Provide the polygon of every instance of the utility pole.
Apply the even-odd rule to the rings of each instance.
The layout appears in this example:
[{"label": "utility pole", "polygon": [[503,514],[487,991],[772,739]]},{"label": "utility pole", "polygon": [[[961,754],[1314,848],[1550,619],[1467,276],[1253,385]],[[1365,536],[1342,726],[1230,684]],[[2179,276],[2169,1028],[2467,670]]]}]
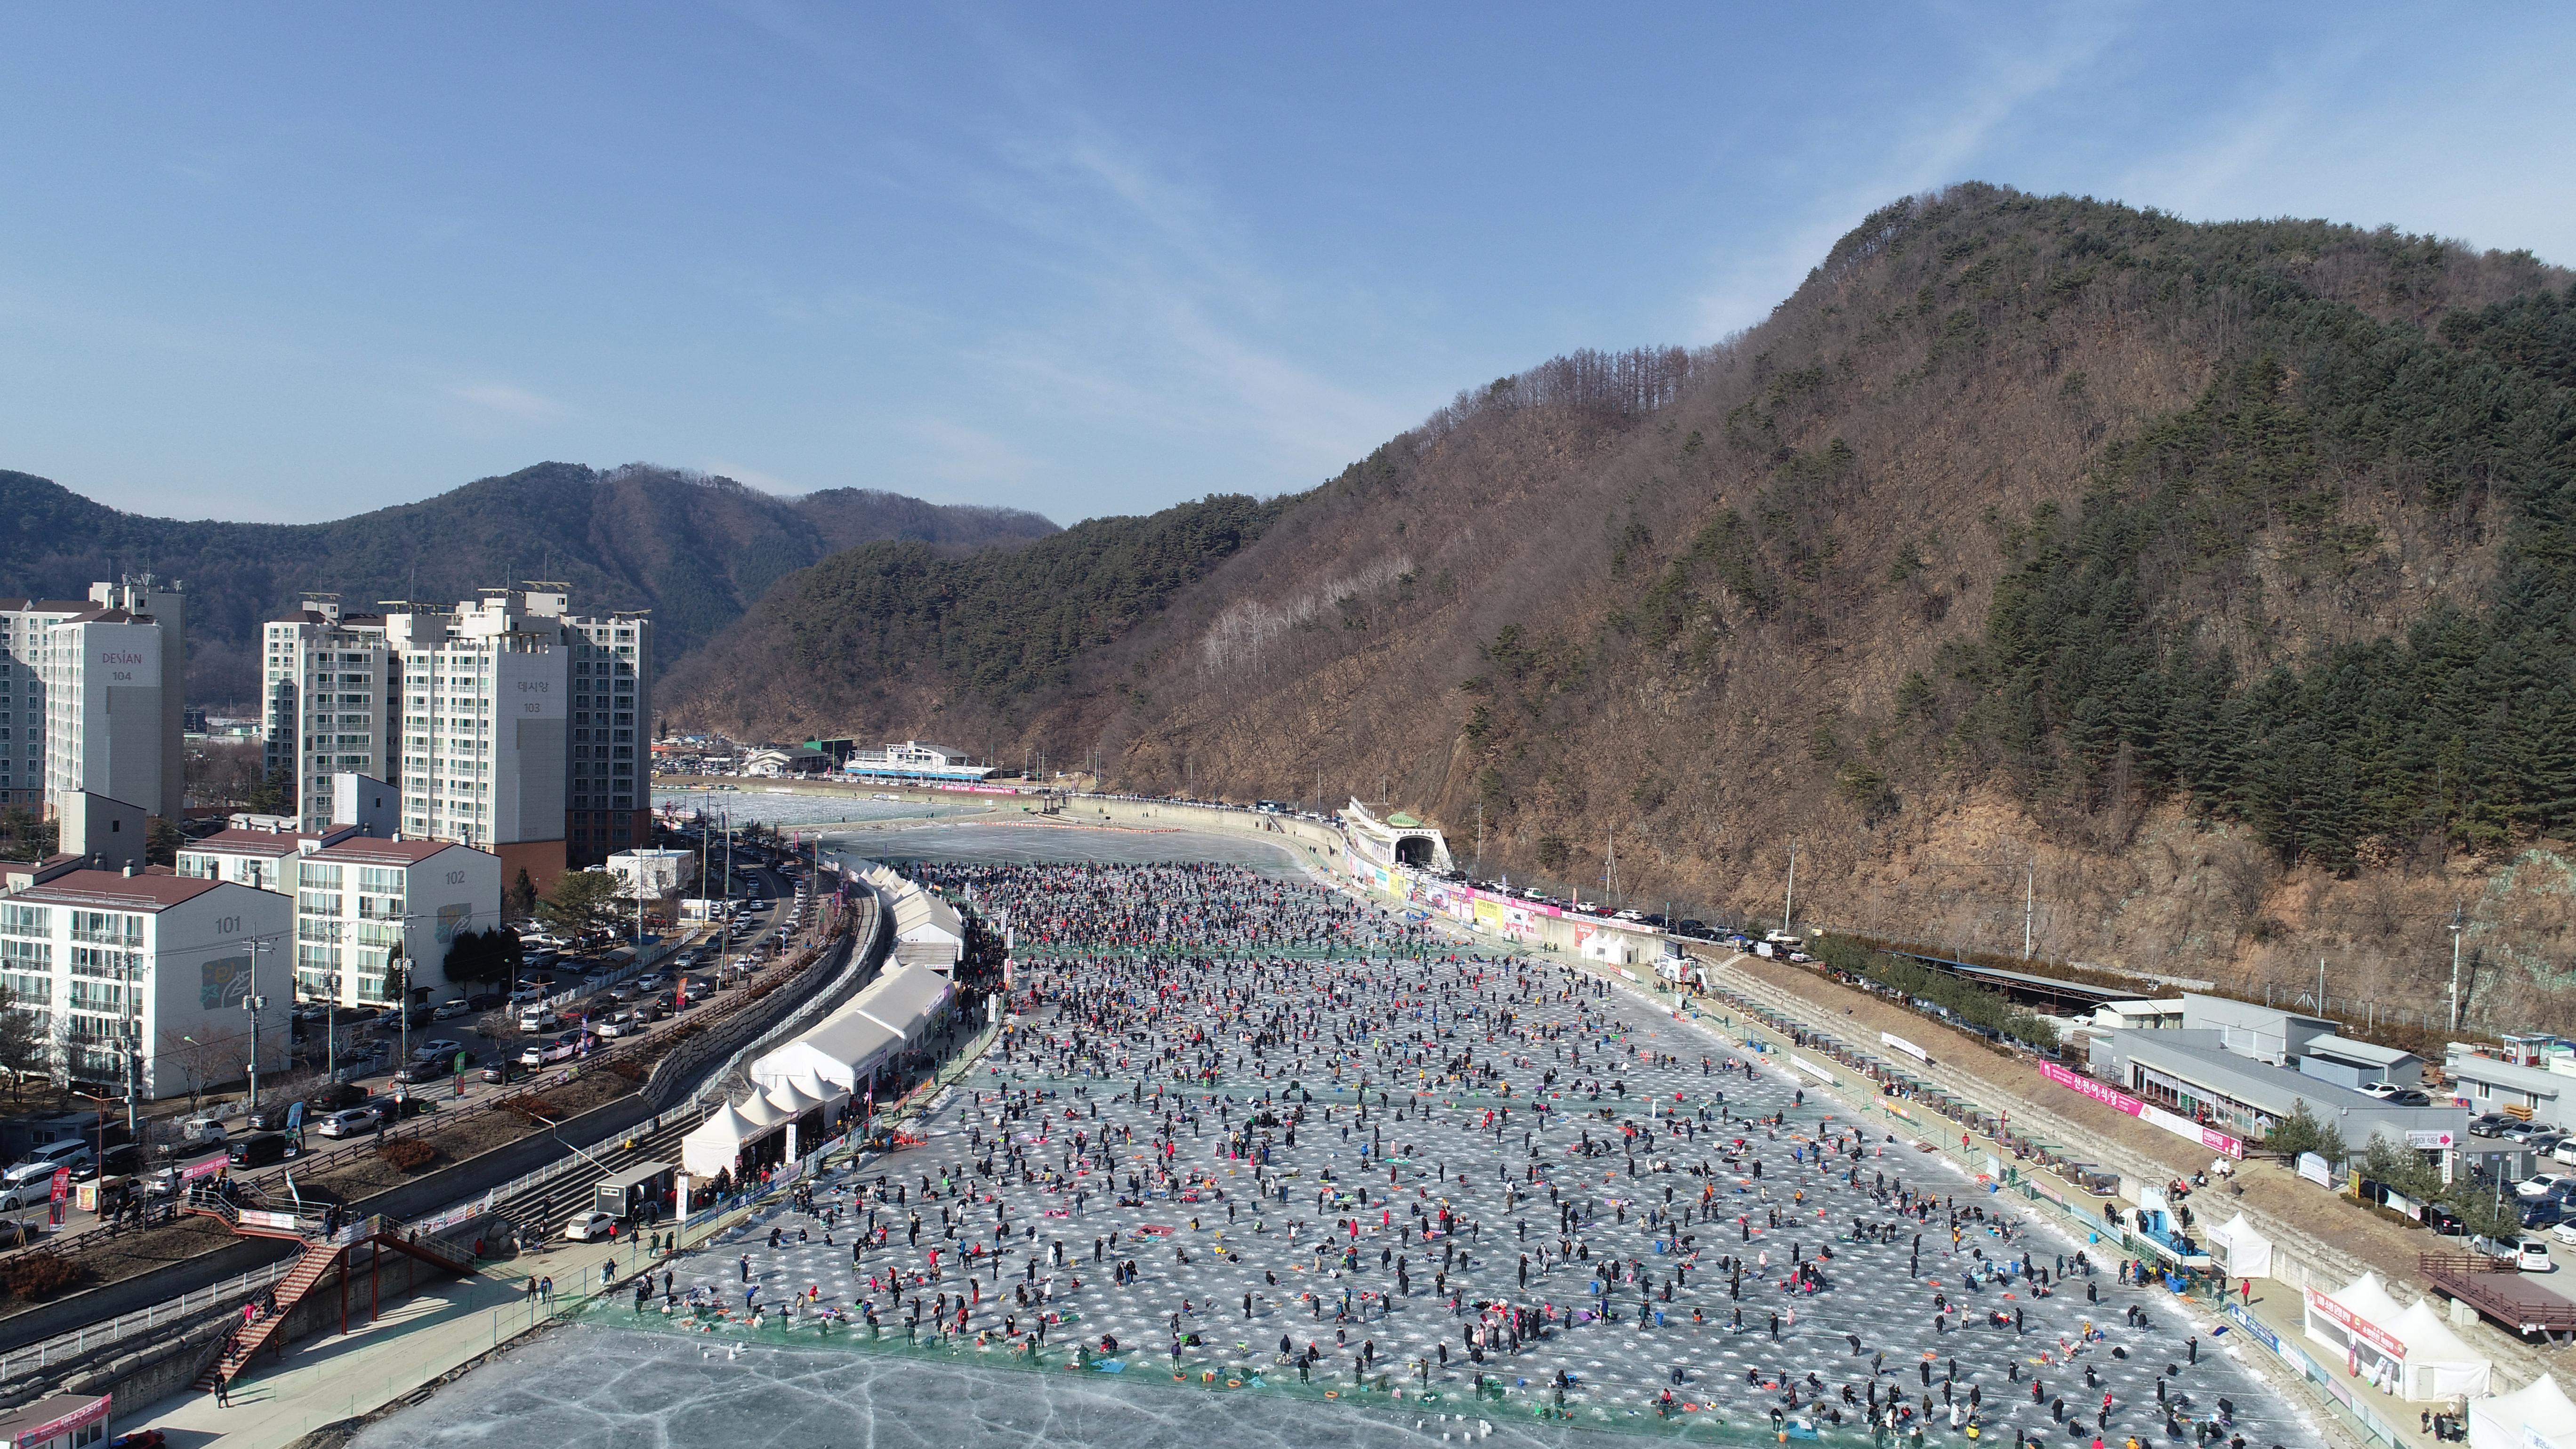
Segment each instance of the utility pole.
[{"label": "utility pole", "polygon": [[[408,1041],[409,993],[407,959],[402,947],[397,945],[389,956],[386,969],[386,987],[398,1012],[398,1031],[400,1038],[401,1066],[406,1067],[410,1064]],[[397,1096],[407,1096],[398,1083]]]},{"label": "utility pole", "polygon": [[2326,1013],[2326,959],[2321,955],[2319,966],[2319,982],[2317,990],[2315,1008],[2320,1017]]},{"label": "utility pole", "polygon": [[249,1041],[250,1055],[247,1068],[248,1088],[247,1110],[257,1111],[259,1097],[259,1051],[258,1028],[262,1000],[257,991],[256,966],[259,956],[274,947],[272,942],[254,940],[247,943],[250,947],[250,975],[244,1005],[250,1017]]},{"label": "utility pole", "polygon": [[2023,959],[2029,961],[2033,953],[2033,924],[2035,904],[2035,854],[2026,869],[2025,926],[2025,937]]},{"label": "utility pole", "polygon": [[1794,876],[1798,849],[1794,844],[1789,857],[1786,888],[1784,892],[1784,905],[1782,930],[1784,934],[1788,933],[1793,915],[1794,893]]},{"label": "utility pole", "polygon": [[2460,1025],[2459,979],[2461,960],[2461,947],[2464,918],[2462,906],[2455,904],[2454,917],[2448,928],[2453,936],[2453,955],[2448,995],[2449,1005],[2449,1028],[2456,1033]]}]

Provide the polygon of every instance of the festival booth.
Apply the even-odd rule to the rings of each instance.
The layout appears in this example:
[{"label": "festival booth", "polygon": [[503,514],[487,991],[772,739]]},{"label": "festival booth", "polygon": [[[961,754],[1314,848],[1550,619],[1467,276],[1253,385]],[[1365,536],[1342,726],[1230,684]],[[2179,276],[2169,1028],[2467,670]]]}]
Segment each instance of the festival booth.
[{"label": "festival booth", "polygon": [[821,1103],[826,1113],[835,1112],[854,1094],[849,1090],[821,1080],[811,1074],[790,1079],[797,1090]]},{"label": "festival booth", "polygon": [[2576,1406],[2547,1373],[2523,1389],[2510,1394],[2472,1399],[2467,1407],[2469,1449],[2576,1449]]},{"label": "festival booth", "polygon": [[767,1097],[756,1092],[733,1106],[732,1110],[752,1125],[754,1130],[748,1141],[755,1141],[783,1130],[794,1120],[793,1114],[782,1109]]},{"label": "festival booth", "polygon": [[894,923],[892,959],[907,966],[921,965],[949,973],[961,961],[965,947],[964,925],[955,908],[937,894],[908,881],[901,892],[891,897],[889,904]]},{"label": "festival booth", "polygon": [[2204,1236],[2217,1253],[2219,1264],[2228,1276],[2243,1279],[2270,1277],[2274,1245],[2254,1229],[2241,1211],[2227,1223],[2207,1230]]},{"label": "festival booth", "polygon": [[681,1139],[683,1169],[694,1178],[711,1178],[736,1166],[743,1147],[762,1133],[759,1128],[728,1105]]},{"label": "festival booth", "polygon": [[765,1095],[765,1100],[783,1115],[788,1136],[787,1155],[795,1158],[810,1149],[816,1139],[806,1136],[800,1131],[805,1119],[821,1110],[823,1103],[820,1098],[803,1092],[792,1079],[772,1086]]},{"label": "festival booth", "polygon": [[2399,1390],[2398,1380],[2406,1349],[2391,1327],[2404,1313],[2375,1273],[2367,1273],[2332,1295],[2311,1287],[2304,1289],[2306,1335],[2341,1359],[2350,1373],[2392,1394]]},{"label": "festival booth", "polygon": [[2487,1395],[2491,1390],[2492,1364],[2458,1337],[2428,1298],[2409,1306],[2390,1328],[2405,1346],[2401,1399],[2424,1403]]},{"label": "festival booth", "polygon": [[751,1081],[764,1090],[790,1080],[812,1081],[846,1095],[855,1094],[904,1044],[900,1033],[857,1012],[855,1003],[845,1006],[799,1038],[754,1060],[748,1069]]},{"label": "festival booth", "polygon": [[948,977],[925,966],[905,965],[886,971],[847,1008],[898,1033],[908,1046],[928,1033],[938,1014],[953,996],[954,986]]}]

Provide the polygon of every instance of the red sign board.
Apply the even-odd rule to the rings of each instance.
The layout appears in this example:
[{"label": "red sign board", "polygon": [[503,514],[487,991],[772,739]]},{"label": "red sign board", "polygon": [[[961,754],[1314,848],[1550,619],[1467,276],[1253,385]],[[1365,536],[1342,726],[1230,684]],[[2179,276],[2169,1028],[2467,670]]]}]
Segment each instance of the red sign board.
[{"label": "red sign board", "polygon": [[94,1425],[103,1426],[109,1419],[112,1407],[112,1395],[102,1395],[93,1401],[45,1423],[18,1432],[10,1438],[11,1445],[43,1445],[67,1436],[78,1438],[78,1431]]}]

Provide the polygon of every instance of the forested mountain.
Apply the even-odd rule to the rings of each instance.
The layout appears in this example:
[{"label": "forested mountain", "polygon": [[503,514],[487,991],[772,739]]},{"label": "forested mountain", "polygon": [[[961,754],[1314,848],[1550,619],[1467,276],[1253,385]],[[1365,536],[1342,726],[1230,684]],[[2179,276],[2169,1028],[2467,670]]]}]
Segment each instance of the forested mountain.
[{"label": "forested mountain", "polygon": [[877,542],[837,555],[775,587],[716,648],[695,656],[666,682],[669,697],[688,701],[691,717],[757,721],[765,734],[833,733],[862,721],[919,720],[914,733],[991,752],[1005,729],[1066,698],[1084,658],[1161,612],[1175,594],[1253,540],[1282,505],[1214,495],[1152,516],[1091,519],[1019,549],[955,553],[910,541]]},{"label": "forested mountain", "polygon": [[0,591],[83,598],[91,580],[147,569],[184,583],[191,607],[190,699],[214,704],[255,697],[258,626],[307,590],[337,591],[352,610],[392,597],[452,602],[480,589],[537,577],[565,581],[582,608],[652,608],[663,665],[682,658],[735,618],[781,576],[851,545],[893,538],[946,547],[1017,543],[1055,531],[1048,520],[1017,510],[932,505],[903,495],[842,488],[785,500],[722,478],[639,465],[601,471],[574,464],[548,463],[472,483],[426,500],[322,524],[279,525],[170,520],[122,513],[31,475],[0,470]]},{"label": "forested mountain", "polygon": [[2555,843],[2576,829],[2576,306],[2570,275],[2520,254],[2302,220],[2204,226],[2112,204],[1969,185],[1887,206],[1845,237],[1762,326],[1707,351],[1577,356],[1476,391],[1315,491],[1280,501],[1200,578],[1098,630],[1043,627],[1059,593],[1097,588],[1076,566],[999,591],[976,636],[1050,640],[1045,669],[993,687],[982,651],[904,650],[901,684],[860,641],[915,639],[903,589],[819,591],[801,574],[778,595],[808,607],[814,689],[674,691],[675,715],[764,731],[786,723],[1104,759],[1112,785],[1293,798],[1382,797],[1446,824],[1462,859],[1599,893],[1611,872],[1632,901],[1776,918],[1793,847],[1799,919],[1969,949],[2018,951],[2027,916],[2036,953],[2193,977],[2312,984],[2323,956],[2335,994],[2421,1007],[2448,970],[2452,908],[2462,905],[2474,1017],[2576,1022],[2555,989],[2576,946],[2576,880]]}]

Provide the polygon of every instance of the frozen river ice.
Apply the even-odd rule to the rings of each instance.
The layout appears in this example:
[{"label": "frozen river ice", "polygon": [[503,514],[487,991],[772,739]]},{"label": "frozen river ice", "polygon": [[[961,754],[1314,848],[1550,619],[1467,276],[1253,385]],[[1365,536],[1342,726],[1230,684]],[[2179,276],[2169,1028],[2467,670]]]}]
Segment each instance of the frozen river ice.
[{"label": "frozen river ice", "polygon": [[[1105,1375],[1053,1374],[895,1356],[758,1345],[735,1356],[672,1336],[576,1325],[505,1356],[429,1400],[368,1428],[352,1449],[461,1449],[465,1446],[546,1446],[550,1449],[708,1449],[755,1445],[767,1449],[958,1449],[962,1446],[1046,1445],[1050,1449],[1247,1449],[1439,1444],[1442,1435],[1498,1446],[1600,1443],[1599,1435],[1495,1415],[1465,1421],[1422,1413],[1194,1389]],[[1695,1443],[1750,1442],[1701,1430],[1687,1435]]]},{"label": "frozen river ice", "polygon": [[[1442,1430],[1512,1443],[1599,1441],[1603,1429],[1712,1442],[1772,1442],[1781,1410],[1843,1442],[1868,1443],[1863,1407],[1902,1400],[1940,1440],[1968,1444],[1948,1410],[1981,1400],[1985,1440],[2081,1449],[2107,1420],[2108,1442],[2166,1440],[2163,1401],[2196,1418],[2226,1397],[2247,1445],[2313,1442],[2315,1430],[2170,1297],[2073,1270],[2080,1245],[2018,1198],[1985,1194],[1942,1155],[1918,1155],[1871,1124],[1873,1105],[1805,1088],[1719,1032],[1547,962],[1341,960],[1293,962],[1028,961],[1018,1048],[988,1063],[922,1125],[927,1145],[862,1165],[672,1266],[675,1292],[712,1299],[695,1318],[616,1301],[372,1429],[364,1444],[978,1444],[1040,1439],[1071,1445],[1438,1443]],[[1204,859],[1201,837],[979,824],[899,830],[902,850],[857,831],[852,849],[886,857]],[[884,1333],[726,1311],[737,1295],[882,1321]],[[938,1349],[898,1347],[944,1313],[960,1321]],[[1094,1342],[1119,1375],[1065,1367]],[[1009,1366],[1017,1350],[1043,1352],[1045,1370]],[[1289,1365],[1293,1337],[1315,1377]]]},{"label": "frozen river ice", "polygon": [[980,861],[1004,864],[1083,862],[1109,864],[1193,861],[1235,863],[1282,877],[1302,874],[1298,857],[1286,846],[1240,836],[1186,831],[1154,831],[970,820],[947,824],[900,824],[826,835],[827,845],[848,855],[886,861]]},{"label": "frozen river ice", "polygon": [[656,790],[652,796],[655,808],[728,814],[736,826],[757,822],[791,829],[820,823],[927,818],[979,809],[978,805],[870,799],[753,787],[731,790]]}]

